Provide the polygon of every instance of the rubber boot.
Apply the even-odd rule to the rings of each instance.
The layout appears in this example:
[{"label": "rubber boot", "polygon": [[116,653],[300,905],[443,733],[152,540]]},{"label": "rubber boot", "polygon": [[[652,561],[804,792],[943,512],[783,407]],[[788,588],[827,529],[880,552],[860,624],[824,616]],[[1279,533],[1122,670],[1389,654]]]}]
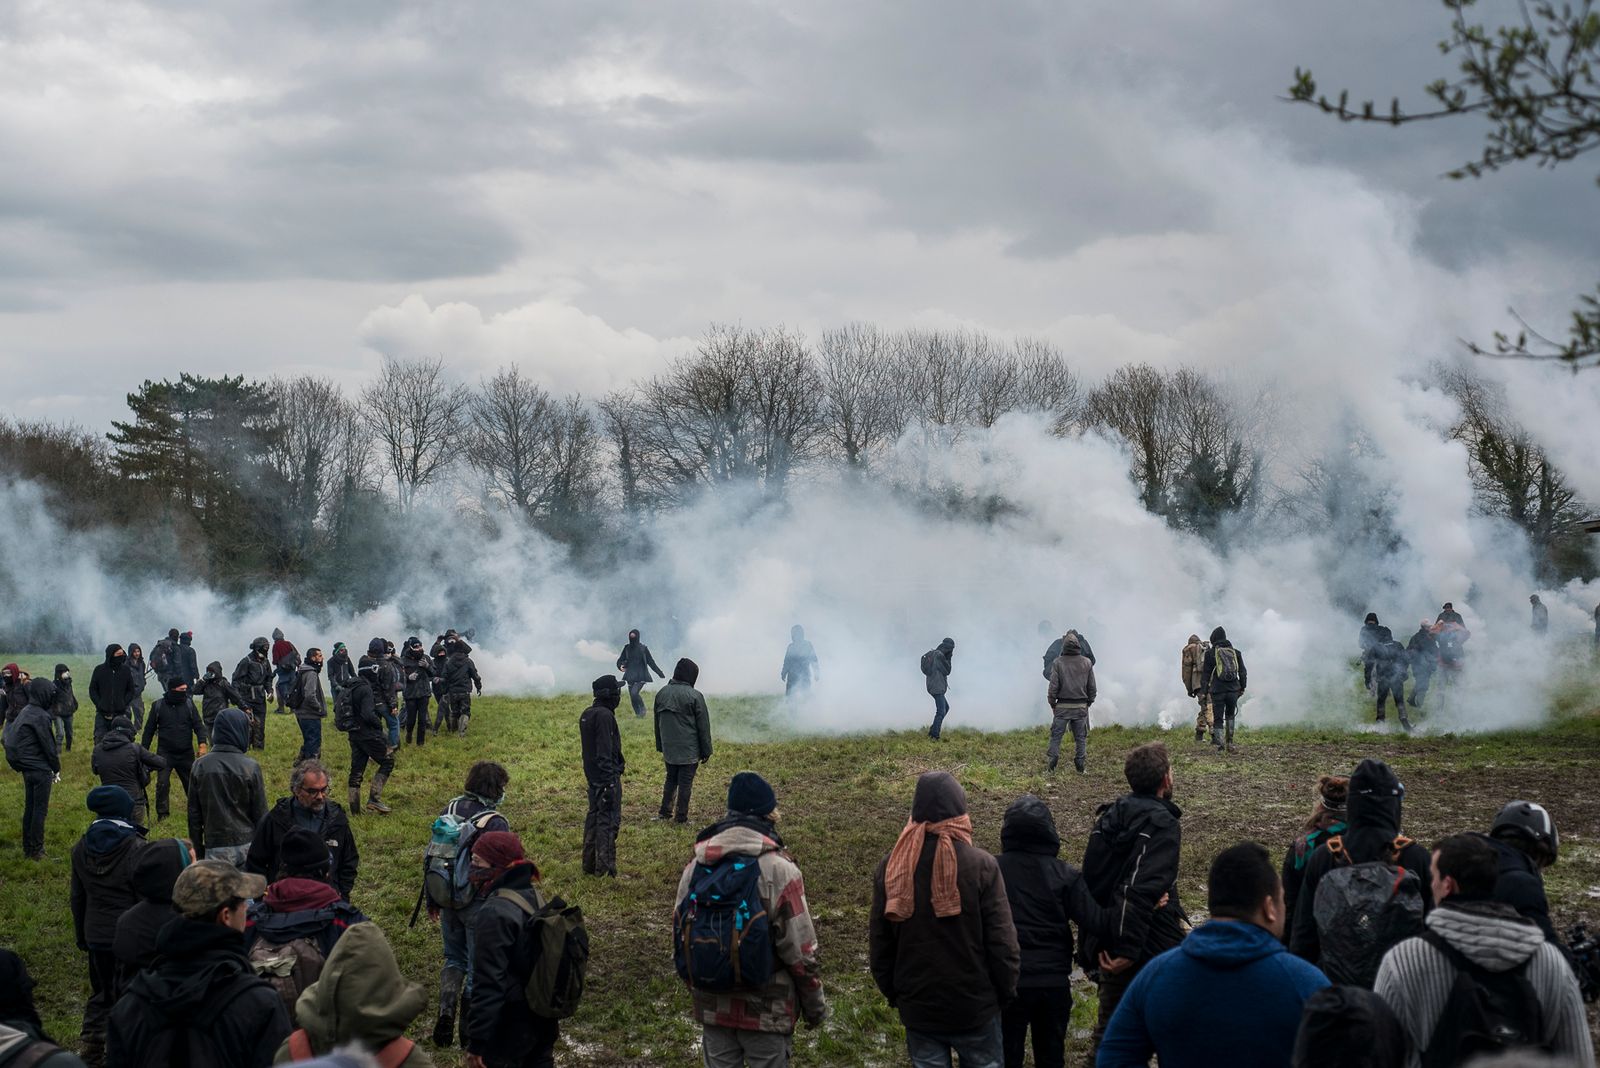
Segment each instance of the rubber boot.
[{"label": "rubber boot", "polygon": [[451,1046],[454,1037],[457,1013],[457,1003],[460,997],[464,981],[464,973],[457,969],[446,967],[440,973],[440,996],[438,1016],[431,1037],[434,1045],[441,1048]]},{"label": "rubber boot", "polygon": [[458,717],[458,735],[463,738],[467,735],[468,727],[471,717],[469,713]]},{"label": "rubber boot", "polygon": [[362,808],[360,790],[360,786],[352,786],[348,788],[347,805],[347,815],[354,816],[360,813]]},{"label": "rubber boot", "polygon": [[384,816],[391,812],[391,808],[382,802],[381,795],[388,778],[388,774],[380,771],[373,779],[366,806],[367,810]]}]

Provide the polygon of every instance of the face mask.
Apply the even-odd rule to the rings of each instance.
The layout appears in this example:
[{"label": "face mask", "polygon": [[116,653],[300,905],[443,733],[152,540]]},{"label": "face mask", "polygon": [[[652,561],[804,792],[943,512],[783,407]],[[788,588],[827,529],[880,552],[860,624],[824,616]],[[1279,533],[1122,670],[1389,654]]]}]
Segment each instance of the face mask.
[{"label": "face mask", "polygon": [[496,875],[495,869],[474,866],[469,869],[469,882],[478,887],[482,887],[493,881]]},{"label": "face mask", "polygon": [[71,677],[70,672],[63,672],[59,677],[58,681],[70,681]]}]

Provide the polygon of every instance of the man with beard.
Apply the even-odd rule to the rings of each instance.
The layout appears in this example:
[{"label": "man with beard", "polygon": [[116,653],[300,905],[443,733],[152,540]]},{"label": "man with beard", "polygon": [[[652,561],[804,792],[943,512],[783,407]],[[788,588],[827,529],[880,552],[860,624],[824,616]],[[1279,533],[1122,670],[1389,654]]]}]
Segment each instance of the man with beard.
[{"label": "man with beard", "polygon": [[268,661],[270,643],[265,636],[257,636],[250,644],[249,652],[237,664],[231,678],[232,684],[244,698],[243,710],[249,720],[249,748],[264,749],[267,696],[271,688],[272,669]]},{"label": "man with beard", "polygon": [[617,658],[616,668],[623,671],[623,681],[627,684],[631,703],[636,717],[643,718],[646,713],[646,706],[641,694],[642,687],[649,683],[651,670],[655,672],[657,678],[665,678],[665,673],[654,660],[649,647],[642,643],[640,631],[632,628],[628,634],[628,641]]},{"label": "man with beard", "polygon": [[404,709],[402,720],[402,738],[418,745],[424,744],[428,728],[428,703],[433,690],[434,670],[432,658],[427,655],[418,636],[412,636],[407,639],[401,655],[400,666],[403,688]]},{"label": "man with beard", "polygon": [[89,697],[96,710],[92,741],[98,743],[114,719],[125,714],[136,696],[132,677],[126,663],[127,658],[120,643],[106,646],[104,662],[95,667],[90,680]]},{"label": "man with beard", "polygon": [[579,724],[583,765],[588,787],[588,809],[584,830],[582,865],[585,874],[616,877],[616,840],[620,825],[621,801],[621,779],[625,766],[615,714],[620,702],[620,688],[615,677],[609,674],[598,678],[592,684],[593,703],[580,715]]},{"label": "man with beard", "polygon": [[[347,783],[349,811],[353,814],[361,811],[361,786],[368,763],[378,765],[370,788],[366,810],[385,816],[392,810],[382,801],[382,792],[394,766],[393,752],[387,744],[383,720],[378,710],[379,692],[384,686],[387,678],[378,659],[370,654],[361,658],[356,682],[351,686],[348,698],[352,727],[348,735],[351,752],[351,766]],[[383,639],[373,639],[380,651]]]},{"label": "man with beard", "polygon": [[191,772],[196,759],[195,743],[199,745],[200,756],[205,754],[207,737],[200,715],[189,696],[187,681],[174,675],[162,700],[151,707],[143,735],[143,744],[148,750],[153,739],[159,738],[155,751],[167,764],[157,772],[156,811],[158,821],[169,816],[170,781],[173,773],[177,774],[188,798],[191,788]]},{"label": "man with beard", "polygon": [[303,739],[297,762],[320,757],[322,720],[328,715],[320,675],[323,664],[323,653],[318,647],[308,649],[304,662],[295,669],[295,677],[287,695],[290,711],[294,714]]},{"label": "man with beard", "polygon": [[312,832],[325,847],[328,864],[321,878],[347,900],[353,890],[359,867],[359,853],[345,809],[330,799],[330,777],[326,768],[316,759],[308,759],[296,765],[290,776],[290,796],[279,799],[256,828],[244,866],[245,870],[255,872],[274,882],[284,876],[283,843],[291,831],[298,828]]}]

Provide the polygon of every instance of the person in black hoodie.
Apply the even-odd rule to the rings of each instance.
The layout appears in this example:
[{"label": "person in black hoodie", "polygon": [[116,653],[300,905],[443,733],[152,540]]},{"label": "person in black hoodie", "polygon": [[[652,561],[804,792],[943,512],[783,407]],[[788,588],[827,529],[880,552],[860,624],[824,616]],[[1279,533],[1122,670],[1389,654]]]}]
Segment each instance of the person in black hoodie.
[{"label": "person in black hoodie", "polygon": [[583,764],[588,788],[588,812],[585,820],[582,865],[585,874],[615,877],[616,873],[616,839],[620,826],[621,804],[621,779],[625,765],[615,713],[620,704],[620,687],[616,678],[608,674],[595,679],[592,685],[593,703],[580,715],[579,728]]},{"label": "person in black hoodie", "polygon": [[189,696],[188,684],[182,677],[174,677],[169,683],[168,689],[162,700],[151,707],[142,738],[145,747],[149,748],[153,739],[159,738],[155,751],[167,762],[158,772],[156,795],[156,813],[158,821],[170,815],[170,783],[172,774],[176,773],[187,796],[190,790],[190,774],[196,758],[195,744],[199,745],[200,755],[206,751],[207,735],[199,713]]},{"label": "person in black hoodie", "polygon": [[[1403,786],[1385,762],[1369,758],[1362,761],[1351,775],[1347,796],[1347,829],[1338,837],[1351,865],[1389,858],[1392,845],[1400,838]],[[1338,863],[1325,840],[1307,860],[1290,938],[1290,951],[1320,967],[1321,948],[1314,907],[1317,888],[1323,877]],[[1425,848],[1406,839],[1394,860],[1398,866],[1418,874],[1425,908],[1432,908],[1431,857]]]},{"label": "person in black hoodie", "polygon": [[158,964],[138,974],[112,1012],[107,1039],[107,1068],[139,1068],[179,1064],[227,1066],[231,1068],[266,1068],[292,1028],[278,991],[255,974],[246,955],[244,934],[250,900],[263,895],[266,880],[219,860],[199,860],[185,868],[173,887],[173,904],[180,915],[161,929],[158,938]]},{"label": "person in black hoodie", "polygon": [[[1242,655],[1227,638],[1224,628],[1218,626],[1210,634],[1211,647],[1205,652],[1202,664],[1202,685],[1211,693],[1213,710],[1212,743],[1219,750],[1233,751],[1233,740],[1238,701],[1247,688],[1247,670]],[[1232,659],[1232,671],[1227,662]]]},{"label": "person in black hoodie", "polygon": [[376,693],[384,678],[380,663],[371,656],[362,656],[356,682],[351,685],[349,697],[350,716],[354,725],[347,735],[351,750],[351,766],[348,779],[348,812],[353,815],[361,811],[361,786],[368,763],[376,764],[378,769],[371,784],[366,810],[382,815],[388,814],[391,809],[381,799],[383,789],[394,767],[393,751],[388,747],[383,720],[379,714]]},{"label": "person in black hoodie", "polygon": [[1406,1068],[1411,1045],[1404,1028],[1383,998],[1364,988],[1345,985],[1333,985],[1320,990],[1305,1001],[1292,1055],[1291,1068]]},{"label": "person in black hoodie", "polygon": [[1393,639],[1390,629],[1386,627],[1379,627],[1379,643],[1375,650],[1374,678],[1376,687],[1376,722],[1386,722],[1386,702],[1391,696],[1403,728],[1410,731],[1411,724],[1407,716],[1404,691],[1409,665],[1409,660],[1405,647]]},{"label": "person in black hoodie", "polygon": [[178,915],[172,903],[172,891],[180,873],[197,859],[187,839],[169,838],[146,842],[137,854],[132,871],[132,886],[140,898],[117,919],[112,947],[119,968],[114,1003],[125,993],[128,985],[139,972],[154,965],[158,956],[157,947],[160,930]]},{"label": "person in black hoodie", "polygon": [[526,857],[520,838],[508,831],[489,831],[476,836],[472,853],[470,878],[486,895],[475,923],[473,969],[473,1005],[462,1024],[469,1068],[523,1066],[527,1068],[549,1068],[554,1065],[553,1048],[559,1034],[557,1023],[534,1014],[523,991],[540,952],[527,914],[518,904],[500,895],[500,891],[510,891],[538,910],[545,903],[535,886],[540,872]]},{"label": "person in black hoodie", "polygon": [[1101,932],[1106,918],[1077,869],[1059,859],[1061,841],[1049,807],[1037,797],[1027,793],[1012,803],[1003,817],[1001,840],[1004,852],[997,856],[1022,957],[1016,998],[1003,1007],[1001,1019],[1006,1068],[1022,1068],[1027,1037],[1031,1027],[1035,1068],[1060,1068],[1064,1063],[1064,1046],[1072,1008],[1071,975],[1074,967],[1072,922],[1082,931]]},{"label": "person in black hoodie", "polygon": [[1420,622],[1419,630],[1409,639],[1407,646],[1407,659],[1413,679],[1413,690],[1406,702],[1413,708],[1420,708],[1425,700],[1432,678],[1439,665],[1439,645],[1430,623],[1425,619]]},{"label": "person in black hoodie", "polygon": [[104,662],[96,666],[91,676],[89,691],[90,700],[96,710],[93,739],[97,743],[115,718],[126,714],[136,695],[134,682],[126,662],[127,658],[120,643],[106,646]]},{"label": "person in black hoodie", "polygon": [[627,684],[631,704],[637,718],[643,718],[646,714],[646,705],[641,693],[643,687],[650,682],[650,674],[653,670],[657,678],[665,678],[666,674],[654,660],[649,647],[642,643],[640,631],[632,628],[628,633],[628,641],[619,654],[615,667],[624,672],[623,681]]},{"label": "person in black hoodie", "polygon": [[188,683],[191,691],[197,688],[200,678],[198,667],[197,653],[193,646],[193,631],[185,631],[179,636],[178,645],[174,653],[174,673]]},{"label": "person in black hoodie", "polygon": [[327,676],[329,684],[330,697],[336,698],[343,689],[355,681],[356,669],[350,658],[346,643],[336,642],[333,646],[333,651],[327,662]]},{"label": "person in black hoodie", "polygon": [[7,763],[23,777],[25,789],[25,801],[22,813],[22,842],[25,858],[37,860],[44,859],[45,825],[52,785],[59,776],[61,765],[51,726],[51,715],[47,710],[55,699],[54,685],[47,679],[34,679],[27,684],[28,702],[4,731],[4,747]]},{"label": "person in black hoodie", "polygon": [[141,729],[145,710],[144,694],[150,674],[149,667],[139,643],[130,643],[128,647],[128,658],[126,662],[134,690],[134,696],[127,710],[136,732]]},{"label": "person in black hoodie", "polygon": [[465,738],[470,720],[472,694],[475,689],[480,696],[482,691],[481,678],[470,656],[471,648],[464,640],[459,639],[450,647],[443,674],[446,693],[450,704],[449,727]]},{"label": "person in black hoodie", "polygon": [[1364,686],[1370,694],[1375,693],[1374,672],[1377,656],[1377,649],[1382,640],[1379,635],[1380,627],[1378,615],[1369,612],[1365,618],[1362,627],[1358,633],[1358,646],[1363,666]]},{"label": "person in black hoodie", "polygon": [[226,708],[246,709],[250,706],[224,673],[220,661],[211,661],[207,666],[199,686],[201,698],[201,716],[208,742],[217,716]]},{"label": "person in black hoodie", "polygon": [[71,752],[73,737],[73,718],[79,706],[73,687],[73,683],[68,665],[59,663],[55,665],[53,682],[55,687],[54,700],[49,710],[52,717],[52,728],[59,751]]},{"label": "person in black hoodie", "polygon": [[271,689],[273,670],[268,662],[269,640],[263,636],[258,636],[251,641],[248,653],[237,664],[231,676],[231,683],[244,698],[242,708],[250,719],[249,728],[249,748],[264,749],[265,724],[268,694]]},{"label": "person in black hoodie", "polygon": [[1181,841],[1181,809],[1172,802],[1173,779],[1168,752],[1162,743],[1149,743],[1133,749],[1125,760],[1125,775],[1132,792],[1098,809],[1081,868],[1090,893],[1109,916],[1099,938],[1087,937],[1081,928],[1079,958],[1089,972],[1098,966],[1098,1015],[1092,1038],[1092,1052],[1098,1050],[1103,1033],[1129,984],[1149,959],[1183,942],[1186,920],[1176,886]]},{"label": "person in black hoodie", "polygon": [[412,636],[407,639],[401,655],[404,707],[402,718],[402,738],[418,745],[424,744],[428,726],[428,703],[433,692],[434,672],[433,659],[427,655],[418,636]]},{"label": "person in black hoodie", "polygon": [[147,822],[147,789],[151,770],[160,771],[167,767],[166,759],[153,753],[136,742],[132,723],[125,715],[114,720],[110,729],[96,746],[91,757],[91,769],[100,779],[102,784],[122,787],[134,802],[133,822],[142,826]]},{"label": "person in black hoodie", "polygon": [[329,861],[323,873],[324,880],[346,899],[350,898],[359,870],[359,853],[345,809],[330,799],[330,774],[316,758],[299,762],[290,773],[290,796],[279,799],[256,827],[244,868],[265,876],[271,883],[285,874],[284,844],[291,831],[298,828],[310,831],[323,843]]},{"label": "person in black hoodie", "polygon": [[72,850],[70,901],[77,947],[88,954],[91,995],[85,1004],[80,1042],[86,1063],[100,1064],[104,1056],[107,1019],[112,1007],[117,980],[117,963],[114,950],[117,919],[136,902],[132,874],[146,831],[132,822],[133,799],[118,786],[99,786],[88,792],[87,805],[97,816]]},{"label": "person in black hoodie", "polygon": [[44,1029],[32,996],[35,982],[20,957],[9,950],[0,949],[0,1065],[9,1068],[84,1068],[84,1063],[79,1057],[58,1047]]}]

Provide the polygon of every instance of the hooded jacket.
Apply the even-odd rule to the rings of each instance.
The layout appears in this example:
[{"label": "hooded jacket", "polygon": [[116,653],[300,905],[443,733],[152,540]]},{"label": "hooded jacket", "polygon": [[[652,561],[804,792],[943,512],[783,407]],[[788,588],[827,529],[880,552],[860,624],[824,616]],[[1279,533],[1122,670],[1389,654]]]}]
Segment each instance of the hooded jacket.
[{"label": "hooded jacket", "polygon": [[180,916],[163,928],[158,939],[159,964],[138,974],[111,1012],[106,1041],[108,1068],[120,1068],[142,1063],[144,1055],[155,1048],[159,1033],[183,1025],[203,1033],[216,1051],[217,1063],[232,1068],[265,1068],[291,1029],[279,992],[255,975],[245,954],[243,934],[217,923],[204,923]]},{"label": "hooded jacket", "polygon": [[553,1044],[558,1034],[558,1023],[536,1016],[528,1005],[524,990],[538,953],[526,913],[513,902],[497,896],[501,888],[520,894],[539,907],[544,902],[532,885],[535,869],[530,863],[514,866],[490,886],[474,925],[473,998],[471,1012],[466,1015],[462,1046],[493,1064],[522,1064],[530,1052]]},{"label": "hooded jacket", "polygon": [[159,934],[164,926],[179,915],[172,904],[172,893],[175,882],[189,862],[187,846],[180,840],[171,838],[145,842],[139,849],[133,863],[132,882],[139,899],[117,919],[112,948],[119,965],[119,996],[138,972],[155,964]]},{"label": "hooded jacket", "polygon": [[254,708],[263,707],[272,686],[272,669],[265,657],[258,657],[255,650],[251,650],[237,663],[230,680],[233,686],[243,699],[242,704]]},{"label": "hooded jacket", "polygon": [[[1573,1064],[1593,1064],[1593,1049],[1587,1018],[1577,982],[1560,949],[1548,942],[1536,924],[1523,919],[1509,906],[1495,902],[1468,900],[1453,895],[1425,918],[1426,926],[1477,967],[1497,974],[1521,967],[1541,1006],[1544,1034],[1540,1037],[1551,1052]],[[1457,973],[1448,956],[1419,936],[1400,941],[1382,960],[1374,988],[1399,1018],[1411,1041],[1410,1066],[1417,1066],[1430,1044]]]},{"label": "hooded jacket", "polygon": [[[1382,761],[1367,758],[1356,768],[1350,779],[1347,798],[1347,828],[1340,836],[1353,864],[1386,859],[1391,844],[1401,832],[1402,786],[1392,770]],[[1320,959],[1320,941],[1314,914],[1315,892],[1323,876],[1334,866],[1334,859],[1324,840],[1309,857],[1292,921],[1290,948],[1298,956],[1314,963]],[[1398,858],[1399,865],[1418,874],[1425,908],[1432,908],[1431,857],[1425,848],[1413,842],[1405,847]]]},{"label": "hooded jacket", "polygon": [[248,742],[248,720],[242,711],[230,708],[218,716],[213,733],[214,749],[193,764],[187,798],[189,835],[200,855],[211,846],[237,846],[249,843],[256,827],[267,812],[263,779],[259,764],[244,752]]},{"label": "hooded jacket", "polygon": [[420,647],[414,654],[408,645],[401,655],[401,665],[403,688],[403,695],[407,700],[426,699],[432,695],[432,685],[435,673],[433,660]]},{"label": "hooded jacket", "polygon": [[177,758],[185,758],[193,754],[197,743],[204,744],[207,739],[206,729],[193,701],[186,693],[180,695],[169,690],[161,699],[152,703],[148,709],[142,739],[143,746],[149,748],[153,739],[158,739],[157,752]]},{"label": "hooded jacket", "polygon": [[356,675],[356,669],[346,648],[338,648],[327,660],[326,668],[330,691],[335,696],[345,687],[354,682]]},{"label": "hooded jacket", "polygon": [[61,770],[60,759],[53,733],[48,706],[53,702],[54,686],[49,680],[38,679],[28,682],[29,701],[15,717],[5,725],[3,738],[6,760],[11,768],[21,774],[54,774]]},{"label": "hooded jacket", "polygon": [[[391,947],[376,924],[364,923],[349,929],[327,957],[319,979],[304,990],[295,1005],[295,1017],[316,1055],[325,1054],[340,1046],[356,1043],[373,1052],[403,1036],[408,1026],[428,1005],[427,993],[422,986],[403,977]],[[402,1064],[406,1068],[429,1068],[434,1062],[422,1046],[416,1044]],[[287,1041],[278,1050],[273,1063],[286,1063],[292,1061]]]},{"label": "hooded jacket", "polygon": [[74,691],[73,684],[68,665],[58,663],[54,670],[53,684],[55,688],[54,700],[48,709],[54,717],[70,717],[78,711],[79,703]]},{"label": "hooded jacket", "polygon": [[327,708],[323,691],[320,667],[309,663],[302,663],[294,669],[295,680],[290,687],[289,695],[293,702],[291,710],[298,718],[313,719],[326,718]]},{"label": "hooded jacket", "polygon": [[[1289,954],[1272,933],[1250,922],[1216,919],[1200,926],[1178,947],[1153,958],[1131,982],[1106,1029],[1096,1063],[1099,1068],[1143,1068],[1154,1053],[1163,1068],[1282,1068],[1292,1055],[1305,1001],[1330,982],[1318,969]],[[1248,1019],[1218,1026],[1218,1006],[1248,1007]]]},{"label": "hooded jacket", "polygon": [[616,667],[623,672],[623,682],[628,683],[646,683],[650,681],[650,673],[653,669],[657,678],[665,678],[666,674],[654,660],[649,647],[636,638],[630,637],[629,642],[624,646],[617,659]]},{"label": "hooded jacket", "polygon": [[1203,669],[1204,655],[1210,644],[1202,642],[1198,635],[1191,634],[1181,653],[1181,679],[1186,692],[1192,697],[1203,691],[1204,683]]},{"label": "hooded jacket", "polygon": [[1439,647],[1437,639],[1429,626],[1423,625],[1409,640],[1407,647],[1408,656],[1412,673],[1419,680],[1434,673],[1438,666]]},{"label": "hooded jacket", "polygon": [[[1184,915],[1176,883],[1181,842],[1181,809],[1169,800],[1151,795],[1131,793],[1100,807],[1085,850],[1082,871],[1091,895],[1107,912],[1102,941],[1087,939],[1079,957],[1091,959],[1101,948],[1115,958],[1129,958],[1137,964],[1182,942],[1185,932]],[[1164,894],[1169,898],[1165,907],[1155,907]]]},{"label": "hooded jacket", "polygon": [[130,672],[127,666],[125,654],[113,655],[114,651],[122,649],[120,645],[113,644],[106,647],[105,660],[93,669],[89,689],[90,700],[98,713],[108,718],[125,713],[138,695]]},{"label": "hooded jacket", "polygon": [[580,715],[579,728],[583,767],[587,782],[594,786],[608,785],[625,772],[625,762],[615,712],[620,695],[614,695],[606,700],[617,703],[607,704],[598,699]]},{"label": "hooded jacket", "polygon": [[1000,836],[1004,852],[997,858],[1020,950],[1019,988],[1068,987],[1073,969],[1073,936],[1069,921],[1097,933],[1106,920],[1102,909],[1095,903],[1079,870],[1059,859],[1060,839],[1049,807],[1034,795],[1023,795],[1006,810]]},{"label": "hooded jacket", "polygon": [[1373,621],[1365,622],[1358,633],[1358,646],[1362,655],[1363,662],[1371,662],[1375,657],[1376,650],[1383,640],[1379,634],[1384,628],[1374,619]]},{"label": "hooded jacket", "polygon": [[247,952],[257,939],[273,945],[281,945],[302,938],[315,942],[326,960],[348,929],[367,922],[368,918],[347,901],[341,898],[337,890],[320,879],[289,877],[270,883],[261,900],[252,904],[249,910],[245,938]]},{"label": "hooded jacket", "polygon": [[805,638],[803,628],[796,626],[791,629],[791,642],[787,648],[780,674],[780,680],[792,685],[806,685],[812,682],[816,674],[818,661],[813,644]]},{"label": "hooded jacket", "polygon": [[369,676],[377,673],[362,674],[358,672],[357,678],[345,688],[353,727],[350,732],[351,738],[378,738],[384,735],[384,723],[378,712],[378,702]]},{"label": "hooded jacket", "polygon": [[759,897],[767,913],[774,964],[770,980],[761,987],[716,994],[691,988],[695,1020],[701,1024],[785,1034],[791,1034],[801,1016],[815,1025],[829,1014],[821,980],[815,930],[807,904],[801,872],[768,822],[735,817],[705,830],[695,844],[693,860],[683,869],[677,891],[675,909],[688,895],[697,865],[714,865],[730,854],[757,858]]},{"label": "hooded jacket", "polygon": [[248,704],[223,671],[220,661],[212,661],[207,665],[205,674],[200,684],[202,720],[208,733],[222,710],[231,707],[243,709]]},{"label": "hooded jacket", "polygon": [[946,637],[929,654],[929,668],[925,674],[925,685],[928,694],[934,697],[948,693],[948,679],[952,669],[953,652],[955,645],[953,639]]},{"label": "hooded jacket", "polygon": [[159,771],[167,766],[167,760],[135,742],[131,723],[126,723],[107,732],[95,747],[91,757],[91,768],[103,785],[120,786],[136,799],[144,797],[152,770]]},{"label": "hooded jacket", "polygon": [[132,875],[143,843],[143,830],[125,820],[101,818],[93,821],[71,851],[71,878],[70,901],[78,949],[110,950],[114,944],[117,920],[136,900]]},{"label": "hooded jacket", "polygon": [[[1247,669],[1242,655],[1227,638],[1220,626],[1211,633],[1211,647],[1205,651],[1202,662],[1202,687],[1215,697],[1243,694],[1247,687]],[[1216,668],[1217,651],[1222,648],[1234,649],[1238,667],[1238,679],[1226,680]]]},{"label": "hooded jacket", "polygon": [[191,691],[197,687],[200,677],[198,666],[197,653],[192,644],[192,636],[186,633],[181,635],[173,653],[173,674],[187,682]]},{"label": "hooded jacket", "polygon": [[1549,915],[1549,907],[1541,870],[1532,858],[1512,844],[1489,835],[1478,835],[1496,851],[1498,862],[1498,876],[1493,896],[1494,900],[1513,907],[1520,916],[1537,924],[1549,942],[1564,946],[1555,929]]},{"label": "hooded jacket", "polygon": [[284,838],[297,826],[312,830],[322,838],[330,854],[330,868],[325,882],[336,889],[339,895],[348,899],[353,889],[359,869],[359,853],[346,811],[331,799],[325,800],[323,809],[313,825],[293,797],[285,797],[278,800],[255,829],[244,867],[246,871],[263,875],[272,884],[283,875],[280,852]]},{"label": "hooded jacket", "polygon": [[[914,913],[902,922],[888,920],[885,881],[888,854],[876,868],[869,926],[869,962],[875,983],[908,1029],[947,1034],[971,1031],[989,1024],[1017,989],[1020,961],[1018,941],[999,864],[992,855],[973,845],[954,841],[961,911],[957,916],[936,917],[931,902],[933,867],[939,840],[927,835],[914,874]],[[953,776],[929,775],[919,779],[911,811],[912,822],[939,822],[967,812],[966,796]]]},{"label": "hooded jacket", "polygon": [[[1056,658],[1060,657],[1064,644],[1064,637],[1057,638],[1048,646],[1043,659],[1043,676],[1048,679],[1051,668]],[[1097,664],[1097,659],[1087,638],[1076,630],[1067,632],[1077,636],[1078,643],[1080,648],[1080,654],[1087,658],[1091,664]]]},{"label": "hooded jacket", "polygon": [[680,679],[676,673],[671,681],[655,693],[653,704],[656,748],[667,765],[690,765],[709,758],[713,751],[708,708],[702,694],[694,687],[693,682]]},{"label": "hooded jacket", "polygon": [[471,648],[463,641],[458,640],[446,659],[443,674],[444,691],[453,696],[469,694],[475,689],[481,693],[481,678],[470,656]]},{"label": "hooded jacket", "polygon": [[1062,705],[1081,710],[1080,715],[1085,715],[1097,696],[1097,690],[1093,664],[1079,652],[1080,648],[1075,639],[1064,642],[1062,655],[1052,664],[1047,692],[1047,701],[1052,710]]}]

